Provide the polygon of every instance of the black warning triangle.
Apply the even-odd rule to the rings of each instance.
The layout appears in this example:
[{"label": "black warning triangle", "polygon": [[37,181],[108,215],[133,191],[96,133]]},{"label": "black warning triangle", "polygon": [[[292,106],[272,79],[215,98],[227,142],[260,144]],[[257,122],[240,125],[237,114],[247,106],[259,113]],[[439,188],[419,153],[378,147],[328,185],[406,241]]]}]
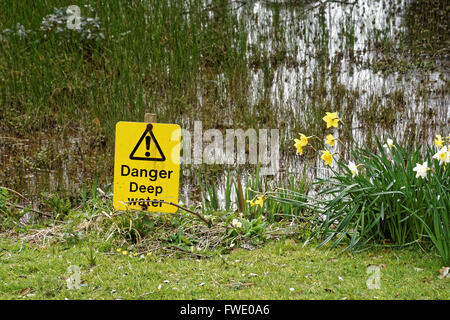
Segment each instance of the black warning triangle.
[{"label": "black warning triangle", "polygon": [[[133,160],[138,160],[157,161],[163,161],[167,160],[161,148],[152,131],[152,130],[147,127],[146,129],[137,143],[130,155],[130,159]],[[158,151],[159,151],[160,157],[150,157],[150,153],[146,153],[149,155],[145,157],[138,157],[134,156],[140,145],[144,140],[144,139],[147,135],[155,145]]]}]

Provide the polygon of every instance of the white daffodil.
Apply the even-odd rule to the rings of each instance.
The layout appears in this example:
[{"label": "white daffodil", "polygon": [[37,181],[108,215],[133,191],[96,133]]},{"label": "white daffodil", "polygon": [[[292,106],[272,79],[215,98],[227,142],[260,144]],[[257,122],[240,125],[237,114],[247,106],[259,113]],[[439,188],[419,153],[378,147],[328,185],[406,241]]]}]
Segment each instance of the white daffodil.
[{"label": "white daffodil", "polygon": [[447,149],[447,146],[444,146],[434,155],[433,156],[434,159],[438,159],[440,165],[449,163],[450,161],[450,153]]},{"label": "white daffodil", "polygon": [[383,145],[384,148],[392,148],[394,146],[393,141],[393,140],[389,138],[386,140],[386,144]]},{"label": "white daffodil", "polygon": [[353,178],[354,177],[358,174],[358,169],[356,164],[351,161],[349,161],[348,168],[352,174]]},{"label": "white daffodil", "polygon": [[427,174],[427,171],[430,170],[430,169],[427,164],[427,161],[426,161],[422,164],[417,163],[415,168],[414,166],[413,171],[417,172],[416,173],[416,178],[422,177],[420,178],[426,178]]}]

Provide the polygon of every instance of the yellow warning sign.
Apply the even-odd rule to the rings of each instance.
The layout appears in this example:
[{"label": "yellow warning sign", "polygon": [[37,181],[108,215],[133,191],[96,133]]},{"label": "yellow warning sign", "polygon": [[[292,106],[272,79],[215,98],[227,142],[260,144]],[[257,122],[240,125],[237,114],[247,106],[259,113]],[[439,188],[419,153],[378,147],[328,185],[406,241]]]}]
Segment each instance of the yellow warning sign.
[{"label": "yellow warning sign", "polygon": [[117,122],[116,127],[115,163],[114,168],[114,193],[113,200],[114,208],[120,210],[135,209],[145,211],[174,213],[178,208],[162,202],[178,203],[181,128],[175,124],[166,124],[156,123],[152,124],[136,122]]}]

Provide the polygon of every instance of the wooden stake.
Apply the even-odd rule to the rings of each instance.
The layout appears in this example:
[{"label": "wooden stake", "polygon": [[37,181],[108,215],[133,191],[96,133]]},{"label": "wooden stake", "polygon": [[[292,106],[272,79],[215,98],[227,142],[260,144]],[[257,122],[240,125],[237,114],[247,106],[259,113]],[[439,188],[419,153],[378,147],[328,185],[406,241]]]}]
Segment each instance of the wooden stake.
[{"label": "wooden stake", "polygon": [[156,123],[157,121],[157,115],[153,113],[145,113],[144,118],[144,122],[149,123]]}]

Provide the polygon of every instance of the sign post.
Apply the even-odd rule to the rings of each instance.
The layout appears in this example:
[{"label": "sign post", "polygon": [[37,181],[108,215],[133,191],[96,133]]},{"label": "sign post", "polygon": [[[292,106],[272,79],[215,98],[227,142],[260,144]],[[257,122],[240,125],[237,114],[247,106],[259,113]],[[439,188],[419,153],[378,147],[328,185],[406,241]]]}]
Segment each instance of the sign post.
[{"label": "sign post", "polygon": [[120,210],[134,209],[143,211],[173,213],[177,210],[179,190],[180,144],[181,136],[181,128],[175,124],[166,124],[156,123],[156,115],[146,114],[145,118],[146,122],[117,122],[116,127],[114,177],[114,189],[113,204],[115,209]]}]

